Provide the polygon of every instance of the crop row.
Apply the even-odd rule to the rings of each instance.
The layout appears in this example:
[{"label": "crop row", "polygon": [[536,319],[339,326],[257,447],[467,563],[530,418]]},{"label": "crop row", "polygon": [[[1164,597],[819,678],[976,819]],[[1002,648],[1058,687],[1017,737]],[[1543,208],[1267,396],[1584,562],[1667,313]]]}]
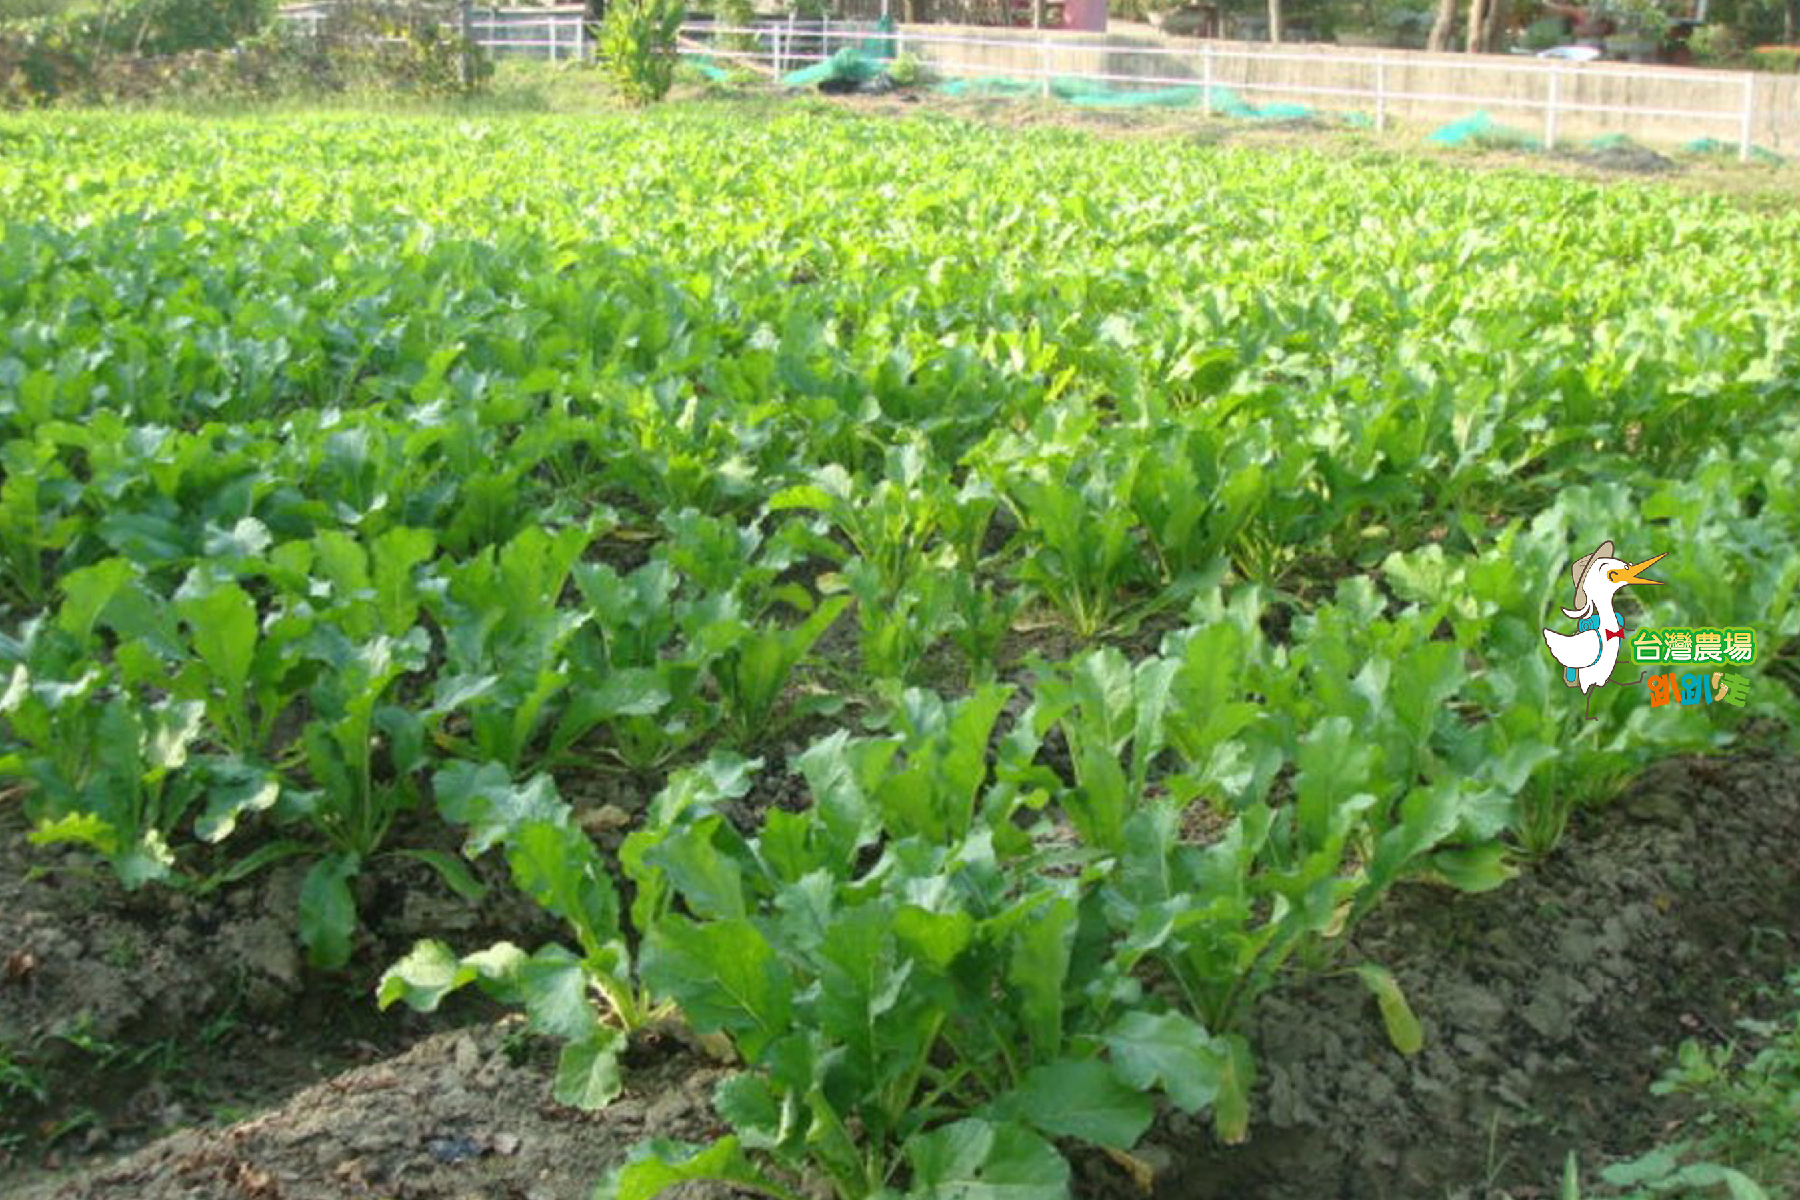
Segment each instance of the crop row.
[{"label": "crop row", "polygon": [[[128,884],[217,888],[285,859],[307,864],[295,924],[315,966],[342,967],[356,952],[355,875],[378,854],[412,856],[474,902],[485,857],[567,926],[570,945],[473,949],[427,940],[386,974],[379,999],[429,1009],[456,987],[485,987],[562,1043],[557,1098],[596,1107],[619,1092],[623,1039],[673,1012],[741,1064],[714,1103],[735,1134],[706,1149],[653,1144],[607,1184],[625,1197],[704,1175],[788,1197],[810,1173],[844,1196],[1066,1192],[1059,1139],[1129,1153],[1163,1099],[1244,1137],[1256,1058],[1241,1029],[1258,996],[1294,970],[1355,970],[1404,1052],[1422,1033],[1391,975],[1355,955],[1349,934],[1403,880],[1486,890],[1556,843],[1572,811],[1659,754],[1723,744],[1747,718],[1656,712],[1609,687],[1584,722],[1540,640],[1573,557],[1606,536],[1665,559],[1669,612],[1756,626],[1773,664],[1750,721],[1788,720],[1787,645],[1800,631],[1792,333],[1800,307],[1792,224],[1694,200],[1427,168],[995,134],[953,125],[734,120],[680,112],[576,127],[536,121],[5,122],[0,182],[0,772],[20,778],[35,840],[85,846]],[[596,848],[561,793],[608,771],[650,796],[614,862]],[[763,786],[785,768],[805,785],[801,810],[768,803]]]}]

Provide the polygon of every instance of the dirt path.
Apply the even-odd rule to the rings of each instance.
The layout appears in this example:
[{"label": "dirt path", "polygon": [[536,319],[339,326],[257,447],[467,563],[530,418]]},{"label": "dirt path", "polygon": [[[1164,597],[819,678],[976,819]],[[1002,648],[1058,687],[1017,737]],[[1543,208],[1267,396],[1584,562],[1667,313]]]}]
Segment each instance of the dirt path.
[{"label": "dirt path", "polygon": [[283,866],[201,897],[154,887],[128,893],[80,853],[30,847],[16,806],[0,804],[0,1198],[13,1196],[35,1178],[129,1151],[173,1129],[205,1123],[224,1124],[282,1100],[323,1076],[390,1057],[433,1031],[494,1018],[500,1010],[475,996],[453,998],[441,1014],[378,1013],[371,998],[380,972],[426,934],[483,946],[500,932],[531,945],[554,936],[557,927],[489,864],[475,867],[490,878],[487,900],[478,908],[458,899],[421,864],[395,858],[377,860],[359,882],[366,921],[352,968],[333,975],[306,970],[292,932],[303,862]]},{"label": "dirt path", "polygon": [[[1202,1123],[1179,1118],[1158,1123],[1145,1157],[1165,1165],[1156,1194],[1190,1200],[1377,1200],[1426,1197],[1483,1200],[1545,1196],[1569,1148],[1593,1165],[1603,1155],[1641,1151],[1652,1134],[1647,1086],[1664,1065],[1659,1047],[1729,1027],[1800,954],[1800,764],[1744,756],[1727,762],[1668,763],[1654,769],[1615,806],[1578,827],[1560,852],[1499,892],[1469,898],[1416,887],[1360,935],[1359,951],[1395,969],[1427,1031],[1426,1049],[1409,1060],[1389,1048],[1370,997],[1353,979],[1322,977],[1270,997],[1256,1021],[1263,1068],[1252,1143],[1229,1151],[1214,1144]],[[606,1112],[586,1117],[550,1103],[547,1060],[497,1027],[432,1036],[400,1056],[315,1085],[272,1112],[221,1130],[181,1133],[60,1186],[41,1183],[23,1193],[27,1200],[389,1200],[576,1200],[640,1136],[703,1137],[715,1130],[705,1100],[718,1070],[667,1044],[639,1056],[626,1095]],[[1080,1163],[1080,1194],[1124,1198],[1138,1193],[1105,1159]]]},{"label": "dirt path", "polygon": [[73,1197],[183,1200],[210,1196],[240,1200],[557,1200],[587,1195],[604,1170],[642,1137],[669,1136],[702,1140],[719,1132],[706,1101],[718,1072],[678,1051],[640,1056],[631,1073],[629,1090],[602,1114],[586,1115],[550,1101],[548,1058],[522,1051],[505,1023],[433,1035],[391,1061],[351,1071],[306,1089],[275,1111],[219,1130],[181,1132],[63,1187],[43,1182],[25,1191],[18,1200]]}]

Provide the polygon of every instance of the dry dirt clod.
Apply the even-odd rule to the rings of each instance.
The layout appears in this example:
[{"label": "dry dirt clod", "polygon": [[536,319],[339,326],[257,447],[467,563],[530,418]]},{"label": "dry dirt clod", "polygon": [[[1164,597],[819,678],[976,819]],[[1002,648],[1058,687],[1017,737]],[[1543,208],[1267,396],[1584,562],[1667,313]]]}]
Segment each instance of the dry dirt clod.
[{"label": "dry dirt clod", "polygon": [[599,837],[607,833],[628,827],[633,819],[629,813],[616,804],[606,803],[597,808],[581,812],[578,821],[583,830],[593,837]]},{"label": "dry dirt clod", "polygon": [[0,969],[0,979],[7,983],[16,983],[24,981],[38,968],[39,962],[36,956],[28,950],[18,950],[10,953],[5,960],[3,969]]},{"label": "dry dirt clod", "polygon": [[472,1038],[466,1035],[459,1035],[454,1043],[453,1062],[457,1074],[466,1078],[475,1074],[481,1066],[481,1057],[477,1046]]}]

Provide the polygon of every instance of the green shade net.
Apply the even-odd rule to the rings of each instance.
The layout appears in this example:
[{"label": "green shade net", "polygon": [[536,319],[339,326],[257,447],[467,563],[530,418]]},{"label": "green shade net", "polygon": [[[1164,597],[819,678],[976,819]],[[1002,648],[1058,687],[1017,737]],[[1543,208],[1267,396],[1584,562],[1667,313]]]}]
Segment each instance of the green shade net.
[{"label": "green shade net", "polygon": [[[1178,86],[1155,89],[1118,88],[1099,81],[1061,77],[1049,81],[1048,95],[1066,102],[1089,107],[1122,108],[1197,108],[1207,104],[1208,90],[1198,86]],[[961,97],[1013,98],[1043,95],[1047,89],[1042,81],[986,76],[950,80],[935,86],[939,94]],[[1275,120],[1309,119],[1319,114],[1308,106],[1293,104],[1250,105],[1228,87],[1210,88],[1210,111],[1235,118]]]},{"label": "green shade net", "polygon": [[[1702,154],[1737,154],[1739,148],[1736,144],[1709,137],[1703,137],[1686,143],[1684,148],[1687,152]],[[1753,145],[1749,154],[1752,160],[1773,165],[1780,165],[1786,161],[1784,157],[1763,147]]]},{"label": "green shade net", "polygon": [[813,87],[828,81],[840,81],[858,84],[866,82],[881,73],[894,55],[894,21],[887,16],[878,21],[876,32],[856,44],[839,50],[823,61],[788,73],[780,81],[783,87]]},{"label": "green shade net", "polygon": [[687,55],[683,57],[687,64],[691,66],[706,78],[715,81],[724,81],[730,77],[730,71],[718,65],[716,61],[706,55]]},{"label": "green shade net", "polygon": [[1021,97],[1039,94],[1042,89],[1039,83],[1000,77],[972,77],[950,80],[936,85],[934,90],[940,94],[957,97]]},{"label": "green shade net", "polygon": [[865,82],[881,72],[884,66],[881,62],[866,55],[857,47],[848,47],[836,52],[828,59],[784,75],[780,81],[783,87],[808,87],[835,80],[856,83]]},{"label": "green shade net", "polygon": [[1501,147],[1527,149],[1539,148],[1538,140],[1521,130],[1499,124],[1484,110],[1479,110],[1471,116],[1443,126],[1428,136],[1427,140],[1436,144],[1450,146]]},{"label": "green shade net", "polygon": [[1051,80],[1050,91],[1055,97],[1074,104],[1101,107],[1192,107],[1201,104],[1203,96],[1202,88],[1188,86],[1178,86],[1152,90],[1135,90],[1115,89],[1102,82],[1065,78]]},{"label": "green shade net", "polygon": [[876,33],[860,42],[857,48],[866,56],[884,61],[891,61],[895,55],[893,34],[897,26],[891,17],[885,16],[877,22]]}]

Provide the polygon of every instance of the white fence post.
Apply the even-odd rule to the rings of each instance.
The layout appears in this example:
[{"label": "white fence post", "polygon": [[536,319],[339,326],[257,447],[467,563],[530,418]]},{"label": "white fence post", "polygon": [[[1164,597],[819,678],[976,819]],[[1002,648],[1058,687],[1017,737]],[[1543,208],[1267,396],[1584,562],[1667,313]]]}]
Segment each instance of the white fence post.
[{"label": "white fence post", "polygon": [[1203,45],[1202,91],[1203,112],[1209,117],[1213,114],[1213,78],[1214,74],[1213,59],[1213,47],[1210,40]]},{"label": "white fence post", "polygon": [[459,7],[459,32],[462,42],[458,56],[459,83],[465,90],[470,87],[472,80],[472,67],[469,47],[472,43],[472,7],[471,0],[463,0]]},{"label": "white fence post", "polygon": [[1385,56],[1378,56],[1375,63],[1375,96],[1376,108],[1374,120],[1374,127],[1377,133],[1385,132],[1387,121],[1387,104],[1386,61]]},{"label": "white fence post", "polygon": [[558,29],[560,23],[553,14],[546,17],[546,23],[548,28],[549,60],[553,63],[557,62],[559,57],[559,49],[558,45],[559,39]]},{"label": "white fence post", "polygon": [[1040,78],[1041,95],[1047,99],[1052,95],[1051,86],[1047,37],[1040,30],[1038,38],[1038,59]]},{"label": "white fence post", "polygon": [[1754,98],[1754,75],[1746,72],[1743,77],[1743,101],[1740,130],[1739,158],[1741,162],[1749,162],[1752,144]]},{"label": "white fence post", "polygon": [[1545,148],[1552,151],[1555,147],[1557,136],[1557,110],[1559,95],[1561,69],[1554,67],[1548,72],[1548,90],[1545,119]]},{"label": "white fence post", "polygon": [[585,12],[577,16],[576,27],[576,61],[583,64],[587,59],[586,43],[586,33]]}]

